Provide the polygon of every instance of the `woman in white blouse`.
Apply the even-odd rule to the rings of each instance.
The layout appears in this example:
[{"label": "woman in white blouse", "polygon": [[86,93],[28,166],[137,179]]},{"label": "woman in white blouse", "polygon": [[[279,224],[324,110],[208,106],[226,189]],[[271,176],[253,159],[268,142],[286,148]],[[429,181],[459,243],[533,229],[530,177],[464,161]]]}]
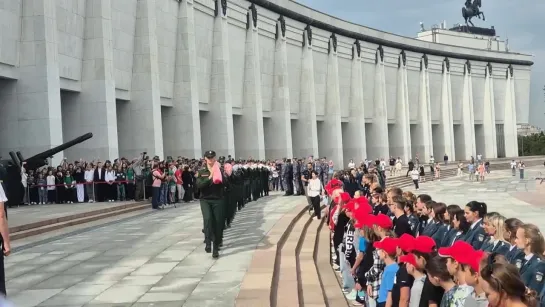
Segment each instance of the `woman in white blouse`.
[{"label": "woman in white blouse", "polygon": [[308,196],[313,207],[316,219],[321,219],[320,204],[320,198],[321,188],[322,190],[321,182],[318,178],[317,173],[314,171],[311,172],[311,176],[312,178],[308,181],[307,192],[307,196]]},{"label": "woman in white blouse", "polygon": [[115,171],[111,168],[113,167],[109,166],[106,171],[105,174],[105,179],[107,186],[108,192],[108,196],[107,198],[108,202],[113,202],[117,197],[117,188],[113,183],[115,182],[116,178]]}]

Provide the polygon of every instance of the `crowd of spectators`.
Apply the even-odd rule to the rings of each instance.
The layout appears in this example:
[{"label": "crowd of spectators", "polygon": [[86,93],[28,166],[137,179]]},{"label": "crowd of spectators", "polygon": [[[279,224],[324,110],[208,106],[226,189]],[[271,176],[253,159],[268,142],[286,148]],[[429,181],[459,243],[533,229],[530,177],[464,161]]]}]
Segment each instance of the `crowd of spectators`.
[{"label": "crowd of spectators", "polygon": [[[182,201],[190,202],[198,197],[198,191],[195,187],[195,170],[203,164],[201,160],[179,157],[175,159],[169,157],[162,161],[157,157],[150,158],[144,154],[142,156],[131,160],[124,158],[102,161],[98,160],[92,161],[79,160],[71,162],[64,159],[59,166],[45,166],[36,170],[26,170],[23,163],[21,175],[24,192],[23,204],[30,205],[55,203],[60,204],[103,202],[130,201],[148,199],[152,196],[152,186],[158,182],[161,188],[160,205],[164,206]],[[160,173],[160,180],[152,175],[154,170]]]},{"label": "crowd of spectators", "polygon": [[538,227],[513,217],[506,217],[497,212],[489,212],[484,202],[472,201],[461,207],[457,205],[447,205],[425,194],[417,195],[399,188],[385,188],[375,174],[363,174],[360,181],[353,185],[347,184],[346,173],[338,173],[325,187],[324,198],[331,200],[324,211],[331,231],[332,267],[341,275],[343,291],[348,299],[356,306],[416,307],[421,306],[459,307],[463,306],[494,307],[524,306],[531,307],[539,306],[539,299],[545,299],[544,277],[545,271],[545,240]]}]

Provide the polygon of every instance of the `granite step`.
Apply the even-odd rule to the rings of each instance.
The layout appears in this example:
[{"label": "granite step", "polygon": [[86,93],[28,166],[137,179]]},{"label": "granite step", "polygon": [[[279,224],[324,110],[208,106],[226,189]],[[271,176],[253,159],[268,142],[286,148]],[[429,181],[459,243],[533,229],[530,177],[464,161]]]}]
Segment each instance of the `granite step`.
[{"label": "granite step", "polygon": [[298,307],[302,301],[302,291],[300,283],[300,269],[298,265],[298,259],[297,251],[300,245],[301,238],[304,238],[304,232],[305,228],[311,220],[311,216],[305,214],[295,223],[280,252],[279,265],[278,269],[274,268],[278,276],[278,281],[276,297],[276,305],[270,305],[273,307],[279,306],[280,307],[289,306]]},{"label": "granite step", "polygon": [[326,222],[325,221],[320,224],[317,234],[314,255],[314,259],[317,269],[321,287],[324,295],[325,305],[327,307],[342,306],[350,306],[345,296],[341,290],[341,285],[337,279],[338,275],[332,268],[331,257],[331,233]]},{"label": "granite step", "polygon": [[258,245],[254,254],[247,272],[242,282],[240,290],[235,303],[235,307],[277,306],[277,302],[279,278],[279,270],[281,263],[281,251],[294,226],[300,218],[307,213],[307,205],[306,200],[301,199],[301,204],[296,206],[293,210],[281,217],[269,232]]},{"label": "granite step", "polygon": [[317,220],[313,218],[308,220],[301,234],[296,251],[297,257],[297,270],[299,277],[298,285],[299,289],[299,307],[306,306],[325,306],[325,301],[324,294],[321,285],[314,257],[317,234],[321,224],[321,220]]},{"label": "granite step", "polygon": [[[145,201],[136,202],[123,204],[113,204],[109,207],[72,214],[68,214],[60,217],[52,218],[30,223],[10,227],[9,229],[10,233],[15,233],[25,231],[32,229],[39,228],[50,225],[55,224],[61,223],[69,221],[102,214],[110,212],[121,211],[129,208],[138,207],[144,204],[148,204],[149,207],[149,202]],[[66,211],[70,213],[70,205],[66,203]],[[90,202],[89,207],[91,207],[94,205]],[[42,206],[47,208],[47,205]]]},{"label": "granite step", "polygon": [[118,206],[109,210],[105,209],[73,215],[51,220],[34,223],[33,227],[28,227],[28,224],[13,228],[20,231],[10,231],[10,239],[13,241],[57,230],[68,227],[91,222],[115,216],[120,216],[129,213],[141,210],[149,209],[150,205],[146,203],[137,203],[133,204],[129,204],[125,206]]}]

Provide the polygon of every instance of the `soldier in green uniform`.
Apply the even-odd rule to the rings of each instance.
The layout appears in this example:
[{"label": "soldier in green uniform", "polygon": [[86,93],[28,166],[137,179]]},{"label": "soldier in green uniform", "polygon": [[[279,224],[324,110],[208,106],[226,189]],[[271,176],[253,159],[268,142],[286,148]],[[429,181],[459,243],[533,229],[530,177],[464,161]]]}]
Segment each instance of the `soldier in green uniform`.
[{"label": "soldier in green uniform", "polygon": [[206,152],[204,156],[206,161],[205,165],[198,171],[197,176],[196,184],[200,191],[200,203],[203,216],[205,239],[205,251],[208,253],[212,252],[212,258],[219,258],[219,249],[222,242],[225,222],[224,215],[224,193],[226,178],[224,178],[222,183],[216,184],[213,181],[213,167],[216,162],[216,153],[210,150]]}]

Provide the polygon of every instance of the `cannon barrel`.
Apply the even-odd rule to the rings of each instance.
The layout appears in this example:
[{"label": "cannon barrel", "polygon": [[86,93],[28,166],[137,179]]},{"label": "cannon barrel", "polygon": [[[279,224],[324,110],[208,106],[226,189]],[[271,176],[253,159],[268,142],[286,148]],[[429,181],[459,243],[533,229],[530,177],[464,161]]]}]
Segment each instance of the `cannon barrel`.
[{"label": "cannon barrel", "polygon": [[13,152],[9,152],[9,154],[15,167],[20,170],[21,164],[22,162],[17,155]]},{"label": "cannon barrel", "polygon": [[[24,158],[21,153],[22,152],[18,151],[15,153],[17,158],[18,158],[17,165],[20,166],[21,166],[21,164],[24,160]],[[14,162],[14,163],[17,161],[13,160]],[[13,155],[12,158],[13,159]],[[11,156],[11,153],[10,154]]]},{"label": "cannon barrel", "polygon": [[27,169],[36,169],[47,164],[47,159],[52,156],[62,151],[74,146],[87,140],[93,137],[93,133],[88,133],[77,138],[55,147],[33,156],[25,160]]}]

